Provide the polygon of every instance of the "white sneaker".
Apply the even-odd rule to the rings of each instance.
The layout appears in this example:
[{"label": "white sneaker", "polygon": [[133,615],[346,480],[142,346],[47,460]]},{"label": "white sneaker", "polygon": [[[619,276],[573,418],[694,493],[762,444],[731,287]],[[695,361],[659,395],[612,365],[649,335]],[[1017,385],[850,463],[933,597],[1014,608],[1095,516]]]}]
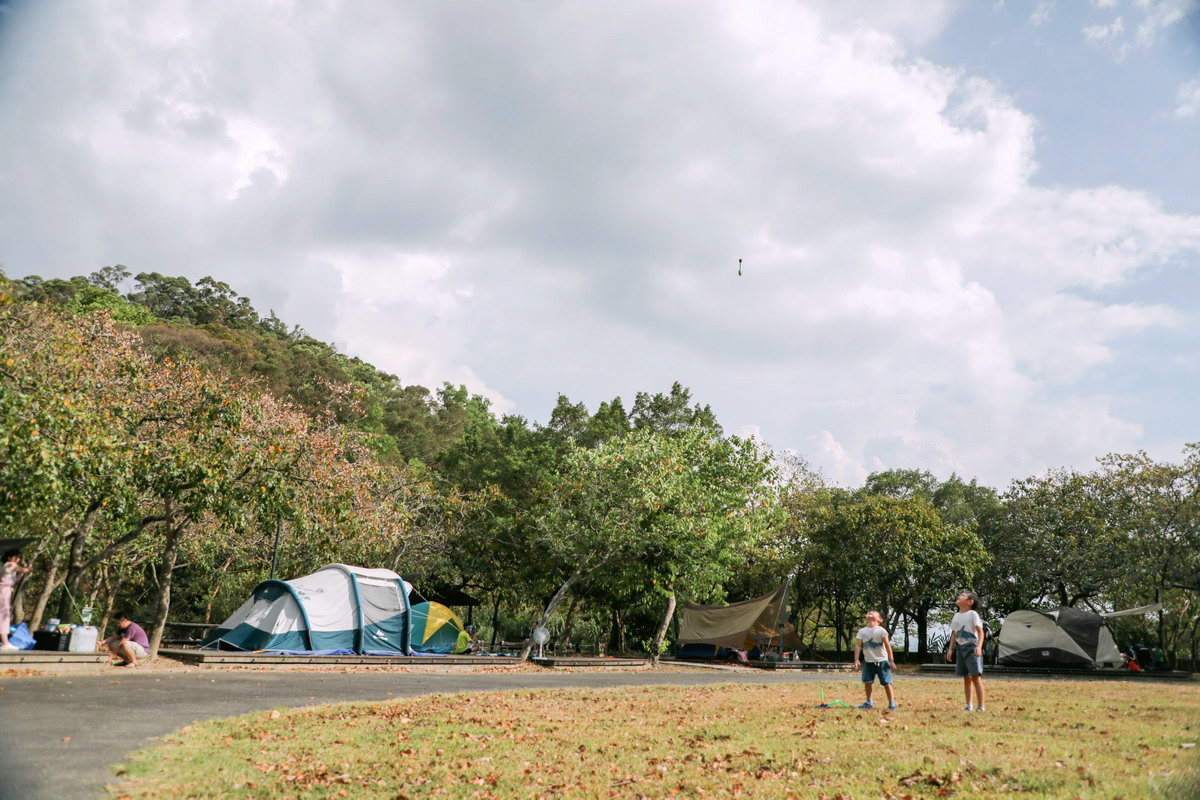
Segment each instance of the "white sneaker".
[{"label": "white sneaker", "polygon": [[5,652],[14,652],[19,651],[19,648],[9,642],[8,644],[0,645],[0,651]]},{"label": "white sneaker", "polygon": [[977,713],[978,712],[986,712],[986,707],[982,705],[981,705],[976,708]]},{"label": "white sneaker", "polygon": [[969,712],[973,711],[973,706],[969,704],[965,706],[963,710],[967,712]]}]

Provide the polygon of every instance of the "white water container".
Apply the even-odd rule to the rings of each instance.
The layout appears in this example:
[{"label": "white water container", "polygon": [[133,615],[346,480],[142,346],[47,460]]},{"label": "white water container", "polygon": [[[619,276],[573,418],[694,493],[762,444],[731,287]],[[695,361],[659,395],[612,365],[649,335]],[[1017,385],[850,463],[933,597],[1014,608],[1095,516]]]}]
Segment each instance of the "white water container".
[{"label": "white water container", "polygon": [[72,630],[69,641],[68,648],[69,652],[75,652],[92,653],[96,651],[98,639],[98,630],[93,626],[77,626]]}]

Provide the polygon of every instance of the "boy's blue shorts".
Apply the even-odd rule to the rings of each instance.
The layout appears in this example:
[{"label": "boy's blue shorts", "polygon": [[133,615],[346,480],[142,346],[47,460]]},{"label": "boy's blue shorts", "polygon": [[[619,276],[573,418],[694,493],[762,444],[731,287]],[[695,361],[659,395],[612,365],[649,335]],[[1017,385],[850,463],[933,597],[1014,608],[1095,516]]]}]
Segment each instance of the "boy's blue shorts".
[{"label": "boy's blue shorts", "polygon": [[981,675],[983,671],[983,665],[981,656],[976,656],[974,647],[957,645],[956,648],[956,676],[963,677]]},{"label": "boy's blue shorts", "polygon": [[892,682],[892,669],[890,663],[886,661],[882,662],[876,662],[864,661],[862,664],[862,683],[873,683],[877,676],[882,686],[889,686]]}]

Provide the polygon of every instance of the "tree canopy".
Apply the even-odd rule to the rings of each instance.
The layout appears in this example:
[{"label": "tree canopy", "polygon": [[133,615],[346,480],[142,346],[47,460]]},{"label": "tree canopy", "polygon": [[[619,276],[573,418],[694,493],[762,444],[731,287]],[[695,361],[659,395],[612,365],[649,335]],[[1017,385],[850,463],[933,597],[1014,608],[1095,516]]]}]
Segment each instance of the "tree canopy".
[{"label": "tree canopy", "polygon": [[559,394],[542,423],[500,414],[463,386],[414,386],[315,339],[210,277],[196,282],[116,265],[68,280],[0,279],[0,522],[11,535],[37,538],[28,555],[36,570],[15,597],[16,614],[37,623],[51,611],[70,619],[81,604],[132,611],[153,624],[156,647],[170,619],[215,621],[241,603],[251,586],[274,572],[289,578],[334,560],[394,568],[420,588],[470,593],[488,604],[490,639],[523,638],[536,623],[567,637],[661,653],[670,640],[669,621],[679,599],[713,602],[764,593],[792,575],[791,612],[807,648],[845,648],[863,610],[877,607],[900,641],[924,651],[959,590],[976,589],[991,620],[1018,608],[1070,605],[1103,610],[1163,601],[1162,619],[1121,620],[1122,629],[1196,658],[1200,615],[1200,445],[1189,445],[1178,464],[1154,460],[1144,453],[1107,454],[1090,470],[1058,469],[1016,480],[1002,490],[904,467],[875,473],[860,487],[830,487],[799,459],[724,433],[715,413],[681,384],[588,406]]}]

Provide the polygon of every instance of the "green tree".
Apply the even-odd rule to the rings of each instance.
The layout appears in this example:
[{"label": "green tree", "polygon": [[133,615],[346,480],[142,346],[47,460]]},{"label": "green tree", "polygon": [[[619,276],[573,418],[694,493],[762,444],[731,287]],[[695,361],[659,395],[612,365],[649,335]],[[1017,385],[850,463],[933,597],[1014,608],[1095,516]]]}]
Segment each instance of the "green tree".
[{"label": "green tree", "polygon": [[707,428],[719,436],[722,431],[709,405],[692,404],[691,390],[676,381],[667,394],[638,392],[628,419],[634,429],[664,432],[682,432],[694,427]]},{"label": "green tree", "polygon": [[618,580],[641,574],[660,589],[666,600],[666,612],[652,642],[652,656],[659,654],[679,586],[696,587],[719,579],[730,569],[737,544],[761,535],[775,507],[771,499],[769,458],[748,441],[720,438],[709,428],[677,429],[671,436],[651,430],[636,430],[597,449],[577,448],[570,453],[552,482],[544,486],[533,529],[539,560],[559,575],[560,585],[540,615],[543,626],[576,581],[602,571]]},{"label": "green tree", "polygon": [[1181,464],[1154,461],[1144,452],[1129,454],[1112,454],[1100,459],[1100,469],[1093,475],[1107,512],[1105,518],[1114,536],[1128,539],[1126,570],[1118,584],[1106,587],[1106,596],[1111,603],[1133,606],[1157,602],[1164,603],[1165,611],[1158,614],[1158,640],[1174,661],[1182,641],[1196,632],[1200,608],[1200,445],[1188,445]]},{"label": "green tree", "polygon": [[973,576],[985,597],[990,586],[988,571],[978,558],[979,532],[999,515],[1003,507],[994,489],[979,485],[974,479],[967,483],[955,474],[943,482],[927,471],[898,469],[870,474],[864,486],[865,493],[901,500],[924,502],[935,511],[946,541],[932,544],[936,547],[944,547],[948,557],[960,556],[964,561],[963,569],[947,568],[944,560],[919,557],[920,546],[914,551],[910,577],[903,585],[909,590],[899,609],[916,624],[919,653],[926,654],[928,645],[928,626],[930,614],[939,606],[953,608],[950,599],[968,586]]},{"label": "green tree", "polygon": [[987,589],[993,607],[1008,611],[1051,603],[1068,607],[1098,598],[1118,581],[1130,555],[1128,538],[1113,530],[1107,522],[1103,493],[1093,477],[1073,470],[1058,470],[1036,477],[1014,481],[1004,496],[1003,512],[981,529],[985,544],[993,559]]},{"label": "green tree", "polygon": [[967,527],[945,523],[932,503],[913,492],[901,497],[876,494],[866,490],[823,489],[791,499],[788,504],[793,532],[791,540],[800,583],[807,587],[809,597],[825,604],[835,635],[835,645],[839,651],[850,645],[860,611],[875,607],[884,615],[885,625],[893,631],[900,613],[918,619],[920,647],[925,648],[924,614],[934,598],[944,597],[965,587],[987,562],[987,554],[977,536]]}]

